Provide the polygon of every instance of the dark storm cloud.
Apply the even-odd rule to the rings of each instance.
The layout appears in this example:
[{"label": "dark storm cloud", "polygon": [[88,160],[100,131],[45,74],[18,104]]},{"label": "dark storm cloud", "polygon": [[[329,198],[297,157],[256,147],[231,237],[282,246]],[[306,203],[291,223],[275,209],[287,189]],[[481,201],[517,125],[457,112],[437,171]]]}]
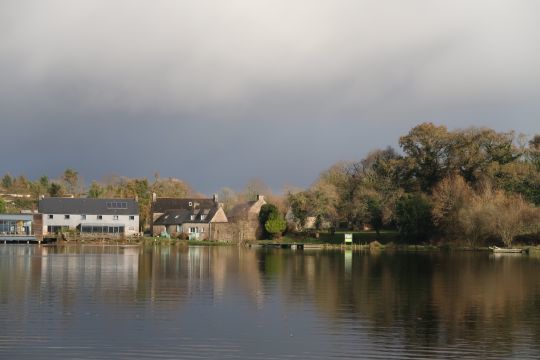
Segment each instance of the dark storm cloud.
[{"label": "dark storm cloud", "polygon": [[277,1],[240,0],[224,1],[77,1],[0,1],[0,118],[3,136],[0,152],[13,154],[0,170],[36,176],[44,172],[54,176],[69,166],[77,168],[88,180],[112,173],[149,177],[155,172],[185,179],[201,191],[211,192],[223,185],[239,187],[252,177],[264,178],[275,189],[286,183],[306,186],[316,177],[317,173],[337,160],[359,159],[373,148],[396,144],[398,137],[419,122],[432,121],[454,128],[475,125],[492,126],[499,130],[513,129],[530,134],[538,131],[540,81],[540,30],[537,19],[540,7],[536,1]]}]

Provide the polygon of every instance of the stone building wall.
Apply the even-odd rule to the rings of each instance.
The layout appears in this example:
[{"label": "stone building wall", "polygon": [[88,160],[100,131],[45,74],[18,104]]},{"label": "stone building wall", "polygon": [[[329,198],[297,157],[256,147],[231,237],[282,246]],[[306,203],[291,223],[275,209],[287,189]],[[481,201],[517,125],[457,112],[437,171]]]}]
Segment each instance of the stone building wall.
[{"label": "stone building wall", "polygon": [[151,229],[152,236],[159,236],[162,232],[166,230],[166,227],[164,226],[158,225],[154,225],[154,222],[164,213],[152,213],[151,216],[150,231]]},{"label": "stone building wall", "polygon": [[253,221],[241,220],[233,223],[213,223],[210,230],[210,240],[217,241],[236,242],[241,243],[250,241],[254,241],[258,238],[259,226],[258,221]]},{"label": "stone building wall", "polygon": [[237,242],[237,229],[235,224],[229,223],[213,223],[211,228],[209,232],[209,236],[211,240],[216,241]]}]

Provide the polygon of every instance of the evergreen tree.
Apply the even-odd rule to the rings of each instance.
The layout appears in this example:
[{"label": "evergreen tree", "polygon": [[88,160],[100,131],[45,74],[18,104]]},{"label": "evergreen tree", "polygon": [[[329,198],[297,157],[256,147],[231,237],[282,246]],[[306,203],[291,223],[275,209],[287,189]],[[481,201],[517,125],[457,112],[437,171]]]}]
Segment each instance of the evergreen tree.
[{"label": "evergreen tree", "polygon": [[264,227],[266,231],[270,234],[272,238],[280,238],[283,232],[285,231],[286,227],[286,221],[282,215],[278,213],[272,213],[266,222]]}]

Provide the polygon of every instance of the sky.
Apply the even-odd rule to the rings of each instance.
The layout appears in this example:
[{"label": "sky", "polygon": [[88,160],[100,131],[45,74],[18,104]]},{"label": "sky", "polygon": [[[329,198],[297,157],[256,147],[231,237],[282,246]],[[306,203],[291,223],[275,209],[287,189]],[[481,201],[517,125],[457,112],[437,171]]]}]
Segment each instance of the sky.
[{"label": "sky", "polygon": [[0,0],[0,154],[0,174],[58,177],[67,167],[75,168],[87,182],[114,174],[135,177],[176,177],[187,181],[195,190],[209,194],[225,186],[240,190],[250,179],[261,179],[278,192],[284,185],[308,187],[322,171],[338,161],[360,160],[372,149],[397,146],[399,137],[421,122],[431,122],[454,129],[483,125],[501,131],[513,130],[531,136],[540,131],[540,1],[504,0],[404,0],[91,0]]}]

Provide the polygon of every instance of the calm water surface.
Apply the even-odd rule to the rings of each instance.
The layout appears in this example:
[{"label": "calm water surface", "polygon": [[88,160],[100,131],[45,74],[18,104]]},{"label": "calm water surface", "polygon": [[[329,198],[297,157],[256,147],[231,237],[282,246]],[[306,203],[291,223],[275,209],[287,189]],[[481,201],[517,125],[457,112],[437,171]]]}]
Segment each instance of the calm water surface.
[{"label": "calm water surface", "polygon": [[532,358],[540,359],[540,259],[529,256],[510,256],[494,257],[487,254],[459,253],[455,254],[423,253],[371,254],[347,251],[316,251],[256,250],[233,247],[170,247],[128,248],[91,246],[57,247],[0,245],[0,359],[208,359],[250,359],[443,358]]}]

